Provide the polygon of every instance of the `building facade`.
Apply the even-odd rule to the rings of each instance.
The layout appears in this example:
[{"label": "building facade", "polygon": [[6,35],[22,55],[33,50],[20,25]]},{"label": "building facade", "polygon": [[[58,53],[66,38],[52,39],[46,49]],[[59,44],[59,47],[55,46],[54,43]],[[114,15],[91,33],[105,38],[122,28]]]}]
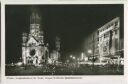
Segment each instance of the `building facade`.
[{"label": "building facade", "polygon": [[23,38],[22,49],[22,60],[23,64],[28,65],[39,65],[43,63],[47,63],[49,56],[49,51],[48,47],[49,45],[48,43],[44,43],[44,33],[42,29],[41,31],[41,18],[36,10],[33,10],[30,17],[30,29],[29,33],[23,33],[22,40]]},{"label": "building facade", "polygon": [[95,31],[93,32],[86,38],[85,43],[85,54],[88,58],[89,63],[90,62],[94,60],[92,59],[95,59],[95,62],[99,62],[99,58],[98,60],[99,56],[99,42],[98,38],[99,40],[99,35],[98,31]]},{"label": "building facade", "polygon": [[[120,19],[121,18],[117,17],[115,18],[98,29],[89,35],[85,42],[86,46],[85,44],[85,53],[88,57],[89,58],[90,58],[94,60],[95,63],[107,63],[113,60],[117,61],[117,62],[121,59],[123,59],[123,40],[121,40],[120,35]],[[89,60],[91,59],[87,59]]]},{"label": "building facade", "polygon": [[55,42],[55,49],[51,51],[53,52],[50,53],[49,64],[57,64],[59,62],[60,54],[61,56],[60,51],[60,44],[61,46],[60,38],[57,36],[56,35]]},{"label": "building facade", "polygon": [[100,57],[100,62],[106,62],[112,58],[118,57],[118,55],[117,54],[120,49],[120,42],[119,44],[120,38],[120,21],[119,17],[118,17],[114,19],[109,22],[100,28],[98,29],[99,35],[99,51],[100,55],[99,53]]}]

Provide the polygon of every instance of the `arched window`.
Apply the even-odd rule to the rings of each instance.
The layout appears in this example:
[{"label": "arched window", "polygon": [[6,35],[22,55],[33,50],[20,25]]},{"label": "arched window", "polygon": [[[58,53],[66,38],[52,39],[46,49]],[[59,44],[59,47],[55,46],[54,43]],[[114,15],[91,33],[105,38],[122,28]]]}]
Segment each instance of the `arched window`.
[{"label": "arched window", "polygon": [[36,52],[35,49],[31,49],[33,50],[30,50],[30,55],[33,56],[34,56]]}]

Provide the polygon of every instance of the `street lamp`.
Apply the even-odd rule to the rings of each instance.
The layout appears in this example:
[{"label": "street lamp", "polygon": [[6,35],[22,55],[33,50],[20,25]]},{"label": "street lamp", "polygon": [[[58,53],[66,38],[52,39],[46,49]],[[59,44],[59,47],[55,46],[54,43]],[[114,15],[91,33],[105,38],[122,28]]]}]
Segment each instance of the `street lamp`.
[{"label": "street lamp", "polygon": [[70,59],[71,58],[74,56],[70,55]]},{"label": "street lamp", "polygon": [[92,54],[92,50],[88,50],[88,53],[91,54]]},{"label": "street lamp", "polygon": [[74,59],[75,59],[75,57],[71,57]]}]

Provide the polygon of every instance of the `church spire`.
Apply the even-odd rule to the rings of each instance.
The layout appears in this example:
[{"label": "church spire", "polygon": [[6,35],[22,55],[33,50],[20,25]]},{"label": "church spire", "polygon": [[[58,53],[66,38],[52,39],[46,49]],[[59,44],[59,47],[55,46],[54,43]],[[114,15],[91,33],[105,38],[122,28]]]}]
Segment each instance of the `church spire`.
[{"label": "church spire", "polygon": [[[36,37],[40,35],[41,31],[40,27],[41,29],[41,16],[40,16],[38,8],[34,6],[32,6],[30,10],[31,10],[30,21],[30,33],[31,35]],[[43,31],[42,30],[42,32],[43,32]]]},{"label": "church spire", "polygon": [[30,23],[31,24],[40,24],[41,20],[41,15],[40,17],[39,12],[37,8],[36,7],[32,7],[31,10]]}]

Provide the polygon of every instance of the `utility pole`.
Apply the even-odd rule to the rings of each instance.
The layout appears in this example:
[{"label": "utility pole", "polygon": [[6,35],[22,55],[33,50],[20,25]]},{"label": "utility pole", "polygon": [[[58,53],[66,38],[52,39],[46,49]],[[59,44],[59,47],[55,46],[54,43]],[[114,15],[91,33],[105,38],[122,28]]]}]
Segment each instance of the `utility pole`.
[{"label": "utility pole", "polygon": [[94,32],[93,34],[93,69],[94,67],[94,51],[95,53],[94,49],[95,51],[95,45],[94,36]]}]

